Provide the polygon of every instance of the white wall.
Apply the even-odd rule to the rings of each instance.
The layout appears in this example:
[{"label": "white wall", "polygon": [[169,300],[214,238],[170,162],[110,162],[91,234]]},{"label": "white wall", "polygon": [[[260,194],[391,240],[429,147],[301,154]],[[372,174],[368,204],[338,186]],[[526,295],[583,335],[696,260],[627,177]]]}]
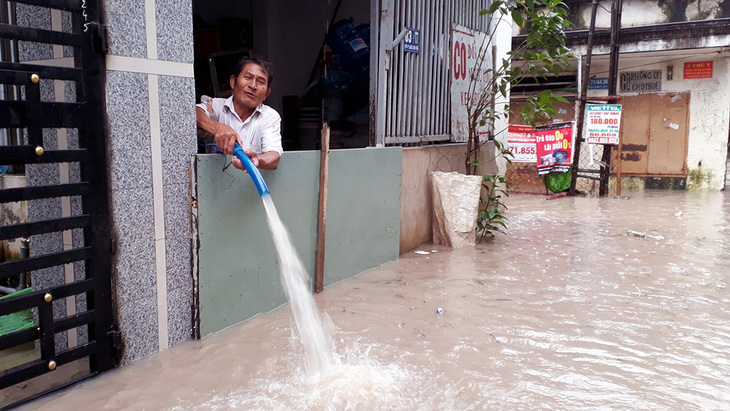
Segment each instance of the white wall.
[{"label": "white wall", "polygon": [[[623,0],[622,27],[653,25],[669,21],[671,13],[667,6],[662,4],[657,0]],[[685,20],[690,21],[722,18],[722,0],[694,0],[687,3],[683,11]],[[601,0],[596,15],[596,28],[610,28],[610,13],[612,0]],[[592,5],[589,1],[581,5],[581,17],[586,26],[581,28],[589,28]],[[671,5],[671,7],[681,7],[681,5]]]},{"label": "white wall", "polygon": [[[727,51],[713,59],[705,59],[714,61],[714,74],[712,79],[679,80],[668,82],[667,91],[691,91],[689,121],[689,143],[687,160],[688,170],[696,168],[701,160],[703,170],[709,172],[711,177],[710,183],[702,187],[716,190],[723,189],[726,170],[728,131],[730,127],[730,97],[727,93],[730,89],[730,55]],[[682,78],[684,63],[680,62],[674,66],[675,78]]]},{"label": "white wall", "polygon": [[[637,1],[625,0],[621,18],[622,23],[622,27],[652,25],[666,22],[667,18],[660,6],[654,1]],[[599,2],[596,15],[596,28],[609,28],[611,24],[611,7],[612,1],[604,0]],[[592,3],[587,3],[582,5],[581,15],[586,27],[585,28],[589,26],[591,17],[592,7]]]}]

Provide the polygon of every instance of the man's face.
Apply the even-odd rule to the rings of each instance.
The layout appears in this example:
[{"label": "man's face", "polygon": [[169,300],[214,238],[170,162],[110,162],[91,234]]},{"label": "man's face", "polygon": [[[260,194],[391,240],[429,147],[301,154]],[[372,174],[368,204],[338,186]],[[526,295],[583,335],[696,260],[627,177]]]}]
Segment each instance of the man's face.
[{"label": "man's face", "polygon": [[237,105],[241,105],[249,109],[254,109],[260,105],[269,94],[271,90],[268,86],[268,77],[266,72],[260,65],[253,63],[247,63],[237,77],[231,76],[230,80],[230,84],[233,90],[234,101]]}]

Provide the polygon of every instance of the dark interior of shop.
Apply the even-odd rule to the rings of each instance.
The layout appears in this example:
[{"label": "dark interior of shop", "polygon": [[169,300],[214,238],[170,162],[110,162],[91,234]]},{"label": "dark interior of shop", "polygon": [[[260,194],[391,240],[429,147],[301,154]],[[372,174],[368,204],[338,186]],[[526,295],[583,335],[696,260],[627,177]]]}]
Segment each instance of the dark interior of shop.
[{"label": "dark interior of shop", "polygon": [[237,60],[246,55],[258,55],[273,63],[275,75],[271,93],[264,103],[276,109],[282,117],[282,135],[284,151],[320,149],[322,123],[327,122],[331,129],[330,147],[334,149],[368,147],[369,137],[370,42],[370,2],[354,0],[273,0],[225,0],[213,2],[193,0],[194,60],[196,100],[200,101],[201,96],[230,97],[229,79]]}]

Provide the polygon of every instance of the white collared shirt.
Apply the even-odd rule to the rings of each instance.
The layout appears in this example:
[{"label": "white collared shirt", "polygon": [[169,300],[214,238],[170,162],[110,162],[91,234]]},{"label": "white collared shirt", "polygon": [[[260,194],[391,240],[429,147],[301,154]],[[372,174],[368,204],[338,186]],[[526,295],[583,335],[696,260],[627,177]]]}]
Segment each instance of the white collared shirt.
[{"label": "white collared shirt", "polygon": [[232,96],[227,99],[219,98],[212,98],[212,114],[208,110],[206,102],[196,105],[204,111],[209,118],[231,127],[240,137],[243,143],[242,148],[253,150],[260,154],[271,151],[277,151],[281,156],[283,152],[280,129],[281,118],[276,110],[263,104],[259,105],[250,117],[243,122],[235,110]]}]

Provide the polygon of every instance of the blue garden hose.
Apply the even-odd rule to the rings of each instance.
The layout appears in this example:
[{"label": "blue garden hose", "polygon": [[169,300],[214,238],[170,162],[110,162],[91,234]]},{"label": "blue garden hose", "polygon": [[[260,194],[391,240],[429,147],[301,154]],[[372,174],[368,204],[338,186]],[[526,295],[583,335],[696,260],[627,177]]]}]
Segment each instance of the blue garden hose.
[{"label": "blue garden hose", "polygon": [[263,196],[266,194],[269,194],[269,190],[258,169],[253,163],[249,156],[245,153],[238,143],[235,143],[233,151],[233,155],[237,157],[241,162],[251,177],[260,195]]}]

